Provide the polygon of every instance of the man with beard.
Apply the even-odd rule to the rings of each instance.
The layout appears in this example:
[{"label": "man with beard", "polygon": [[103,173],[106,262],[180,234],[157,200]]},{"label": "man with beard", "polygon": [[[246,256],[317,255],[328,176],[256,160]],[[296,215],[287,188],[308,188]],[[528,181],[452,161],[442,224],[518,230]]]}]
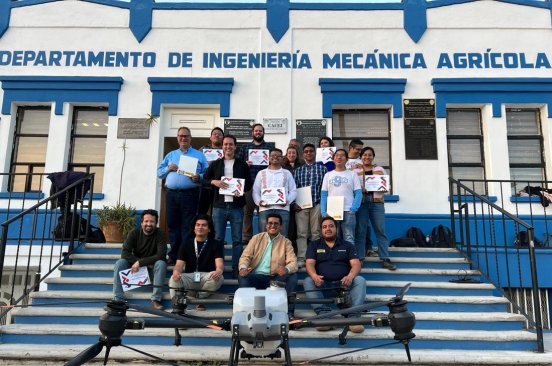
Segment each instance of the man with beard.
[{"label": "man with beard", "polygon": [[[321,226],[321,234],[322,238],[311,243],[307,249],[306,258],[306,270],[309,277],[305,278],[303,285],[308,299],[319,299],[336,295],[335,290],[324,290],[329,288],[343,287],[348,288],[352,306],[362,305],[365,301],[366,291],[366,283],[363,277],[359,275],[361,267],[354,245],[338,237],[336,220],[328,216],[322,219]],[[312,306],[316,313],[320,314],[331,310],[327,304],[313,304]],[[365,328],[361,325],[352,325],[348,328],[355,333],[362,333]],[[316,329],[320,331],[331,330],[332,327],[322,326]],[[349,314],[349,317],[359,317],[361,314]]]},{"label": "man with beard", "polygon": [[143,211],[141,215],[141,227],[137,228],[130,232],[125,241],[122,248],[121,258],[116,262],[114,267],[113,288],[113,300],[118,301],[125,301],[124,294],[119,276],[119,272],[130,268],[133,273],[138,271],[140,267],[147,267],[151,279],[153,274],[152,282],[154,286],[151,298],[151,304],[155,309],[162,310],[162,287],[164,284],[167,266],[165,259],[167,251],[167,241],[164,232],[157,227],[158,219],[158,213],[154,210],[149,209]]},{"label": "man with beard", "polygon": [[[259,171],[266,168],[266,166],[258,165],[253,165],[249,158],[249,150],[254,149],[259,149],[270,150],[275,147],[275,143],[265,142],[264,139],[264,128],[262,124],[258,123],[252,126],[252,132],[253,142],[244,144],[237,155],[237,158],[246,162],[250,168],[250,177],[252,182],[254,182]],[[244,245],[247,244],[253,235],[253,228],[252,224],[253,218],[253,212],[255,211],[256,207],[251,190],[245,193],[246,204],[243,210],[243,232],[242,237]]]}]

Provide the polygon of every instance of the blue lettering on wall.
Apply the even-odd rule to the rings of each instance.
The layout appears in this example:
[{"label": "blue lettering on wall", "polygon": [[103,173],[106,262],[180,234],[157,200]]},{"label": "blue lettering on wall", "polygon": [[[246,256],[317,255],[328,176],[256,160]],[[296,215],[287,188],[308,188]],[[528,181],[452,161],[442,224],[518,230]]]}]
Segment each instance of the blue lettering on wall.
[{"label": "blue lettering on wall", "polygon": [[338,53],[331,55],[327,54],[323,54],[322,59],[322,64],[324,69],[332,68],[335,69],[407,69],[428,68],[422,53],[380,53],[377,48],[373,53]]},{"label": "blue lettering on wall", "polygon": [[459,69],[530,69],[551,68],[547,55],[544,53],[538,53],[534,55],[524,53],[508,52],[503,53],[499,52],[493,52],[490,48],[482,53],[453,53],[452,55],[447,53],[440,53],[436,68]]}]

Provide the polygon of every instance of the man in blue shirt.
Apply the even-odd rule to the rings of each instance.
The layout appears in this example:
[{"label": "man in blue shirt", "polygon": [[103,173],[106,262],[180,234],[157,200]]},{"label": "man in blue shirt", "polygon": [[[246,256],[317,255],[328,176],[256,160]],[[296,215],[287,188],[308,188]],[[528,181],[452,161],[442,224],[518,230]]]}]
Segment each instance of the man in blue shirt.
[{"label": "man in blue shirt", "polygon": [[[181,243],[186,242],[191,236],[191,226],[193,217],[197,214],[200,183],[208,166],[208,163],[202,152],[191,147],[192,138],[190,129],[186,127],[179,127],[177,134],[177,140],[180,147],[176,150],[170,152],[166,156],[157,169],[157,174],[160,179],[165,179],[166,195],[166,220],[169,231],[171,246],[168,262],[170,265],[175,263]],[[195,174],[189,176],[178,173],[178,166],[181,156],[186,156],[198,160]]]},{"label": "man in blue shirt", "polygon": [[[361,266],[354,244],[348,242],[337,236],[337,221],[328,215],[321,220],[321,234],[322,238],[309,244],[306,255],[306,270],[308,274],[303,283],[308,299],[319,299],[330,296],[335,296],[335,291],[325,289],[340,287],[348,288],[353,306],[361,305],[365,302],[366,290],[366,282],[360,274]],[[313,308],[317,314],[331,311],[326,304],[312,304]],[[361,325],[352,325],[348,328],[355,333],[362,333],[365,328]],[[332,329],[330,327],[316,327],[320,331]],[[350,314],[349,317],[357,317],[361,314]]]}]

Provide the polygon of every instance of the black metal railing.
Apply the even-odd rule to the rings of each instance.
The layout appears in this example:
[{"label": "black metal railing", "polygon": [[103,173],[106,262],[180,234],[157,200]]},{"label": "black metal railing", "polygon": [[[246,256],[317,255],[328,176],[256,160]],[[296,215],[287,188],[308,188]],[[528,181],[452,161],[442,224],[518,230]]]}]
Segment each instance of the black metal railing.
[{"label": "black metal railing", "polygon": [[[528,187],[532,182],[521,182],[501,180],[457,180],[449,178],[451,221],[451,230],[457,248],[462,251],[469,260],[472,268],[480,271],[509,300],[514,311],[524,315],[530,328],[534,328],[537,336],[537,352],[544,352],[543,338],[542,307],[537,274],[537,264],[535,252],[535,228],[542,232],[548,232],[548,218],[545,212],[547,207],[537,207],[541,201],[533,202],[530,196],[524,197],[515,188],[524,183]],[[515,294],[516,289],[530,289],[532,294],[531,307],[520,306]],[[481,187],[485,187],[485,194],[481,194]],[[489,195],[490,192],[496,192],[496,196]]]},{"label": "black metal railing", "polygon": [[[94,184],[94,174],[83,174],[77,180],[63,188],[55,188],[50,191],[49,197],[42,199],[31,205],[25,198],[25,193],[5,193],[4,197],[8,197],[6,204],[2,199],[2,206],[9,206],[5,211],[6,216],[2,218],[0,242],[0,276],[3,280],[1,292],[1,297],[11,305],[27,304],[30,293],[39,289],[41,283],[64,263],[70,261],[69,257],[73,252],[86,238],[88,232],[92,208],[92,200]],[[10,308],[0,310],[0,319],[8,323]],[[6,278],[10,279],[4,284]]]}]

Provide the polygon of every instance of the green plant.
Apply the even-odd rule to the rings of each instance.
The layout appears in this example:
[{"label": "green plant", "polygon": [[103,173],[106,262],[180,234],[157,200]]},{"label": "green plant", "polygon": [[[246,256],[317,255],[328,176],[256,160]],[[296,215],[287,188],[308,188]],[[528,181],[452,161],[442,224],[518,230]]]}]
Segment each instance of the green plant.
[{"label": "green plant", "polygon": [[119,202],[112,206],[104,206],[100,209],[96,210],[96,214],[99,226],[102,227],[109,223],[117,223],[122,231],[123,238],[126,238],[129,232],[135,228],[136,224],[136,212],[134,207]]},{"label": "green plant", "polygon": [[146,125],[154,125],[158,122],[159,116],[151,113],[146,113],[147,117],[145,120]]}]

